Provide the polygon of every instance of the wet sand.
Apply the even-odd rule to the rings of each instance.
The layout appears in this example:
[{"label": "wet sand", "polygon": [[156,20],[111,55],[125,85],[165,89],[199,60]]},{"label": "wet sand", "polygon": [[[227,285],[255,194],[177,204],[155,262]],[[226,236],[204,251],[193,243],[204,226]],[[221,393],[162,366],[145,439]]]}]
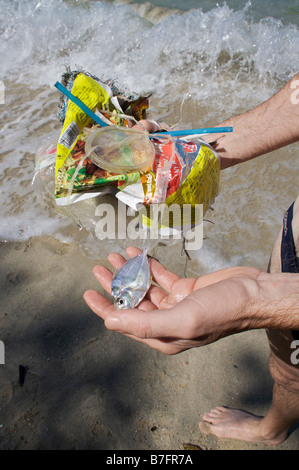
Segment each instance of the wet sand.
[{"label": "wet sand", "polygon": [[[64,244],[51,237],[40,237],[21,243],[0,243],[1,271],[0,339],[5,343],[5,364],[0,366],[0,449],[84,449],[127,450],[139,449],[160,450],[182,450],[185,443],[191,443],[205,450],[271,450],[269,445],[220,439],[202,434],[196,426],[203,414],[218,404],[245,409],[260,415],[266,412],[271,401],[272,383],[267,367],[269,349],[264,331],[251,331],[223,339],[214,344],[173,356],[165,356],[143,345],[105,329],[102,321],[89,310],[82,297],[87,288],[99,288],[91,272],[94,265],[101,261],[84,257],[76,243]],[[274,449],[299,449],[299,427],[285,442]]]}]

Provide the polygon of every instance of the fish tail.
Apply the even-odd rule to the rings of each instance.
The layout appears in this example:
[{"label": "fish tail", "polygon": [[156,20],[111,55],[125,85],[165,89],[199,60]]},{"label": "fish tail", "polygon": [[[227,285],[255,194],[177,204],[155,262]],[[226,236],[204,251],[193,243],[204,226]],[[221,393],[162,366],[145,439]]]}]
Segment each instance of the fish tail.
[{"label": "fish tail", "polygon": [[150,249],[150,246],[147,246],[143,251],[142,255],[143,254],[145,256],[147,256]]}]

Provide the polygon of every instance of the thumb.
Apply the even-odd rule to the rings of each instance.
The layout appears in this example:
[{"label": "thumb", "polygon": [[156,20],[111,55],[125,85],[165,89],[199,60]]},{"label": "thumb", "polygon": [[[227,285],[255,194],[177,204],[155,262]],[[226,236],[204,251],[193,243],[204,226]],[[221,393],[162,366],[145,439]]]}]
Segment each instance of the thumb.
[{"label": "thumb", "polygon": [[141,339],[156,338],[170,338],[189,339],[193,338],[196,332],[195,321],[196,312],[192,300],[185,299],[172,308],[161,310],[157,310],[143,311],[139,309],[125,309],[120,311],[116,311],[108,314],[105,320],[105,324],[106,328],[125,334],[134,336]]}]

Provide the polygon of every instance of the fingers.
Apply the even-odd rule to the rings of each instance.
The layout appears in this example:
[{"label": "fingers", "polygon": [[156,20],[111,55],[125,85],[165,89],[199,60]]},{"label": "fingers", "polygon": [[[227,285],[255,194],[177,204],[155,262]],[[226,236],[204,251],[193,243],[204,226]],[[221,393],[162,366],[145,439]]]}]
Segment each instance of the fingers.
[{"label": "fingers", "polygon": [[105,318],[105,324],[107,328],[125,334],[133,335],[141,339],[158,338],[173,338],[188,339],[194,335],[194,323],[191,315],[186,314],[184,318],[184,322],[182,322],[182,312],[194,311],[194,303],[189,300],[189,305],[185,305],[187,301],[182,301],[179,306],[175,306],[169,309],[151,310],[144,312],[137,309],[128,309],[117,311],[109,311],[109,313]]},{"label": "fingers", "polygon": [[[103,266],[99,265],[93,268],[93,272],[95,276],[107,293],[111,294],[111,286],[112,282],[113,274],[109,269]],[[113,253],[108,256],[109,263],[110,262],[115,269],[119,269],[126,263],[126,259],[122,256],[121,255],[116,253]]]},{"label": "fingers", "polygon": [[[166,291],[170,292],[175,282],[179,280],[181,277],[172,272],[166,269],[163,265],[153,258],[152,258],[150,262],[151,271],[153,280]],[[126,251],[130,257],[136,256],[143,251],[138,248],[134,247],[129,247]]]},{"label": "fingers", "polygon": [[137,122],[139,123],[135,125],[132,127],[142,130],[146,130],[150,133],[155,132],[160,128],[159,124],[155,121],[149,120],[141,120]]},{"label": "fingers", "polygon": [[[183,326],[181,319],[181,309],[171,308],[167,302],[168,294],[160,287],[152,285],[146,297],[141,303],[137,309],[115,310],[114,306],[105,296],[98,292],[93,290],[86,291],[83,296],[87,304],[93,312],[103,319],[107,328],[123,334],[137,341],[145,344],[166,354],[176,354],[188,348],[189,341],[185,341],[180,338],[188,338],[189,332],[188,327],[188,322],[186,317]],[[162,285],[164,289],[168,290],[179,277],[164,268],[158,261],[151,259],[151,265],[154,279]],[[109,269],[103,266],[96,266],[93,271],[95,276],[106,291],[111,295],[111,286],[113,274]],[[111,253],[108,258],[114,268],[118,269],[127,261],[124,257],[116,253]],[[138,255],[142,250],[132,247],[127,250],[128,255],[131,257]],[[165,308],[161,310],[156,310],[157,307],[161,309],[161,305]]]},{"label": "fingers", "polygon": [[[180,277],[169,271],[157,261],[151,258],[151,268],[153,280],[158,283],[161,287],[154,285],[151,286],[145,298],[139,306],[137,311],[155,311],[155,309],[163,307],[167,310],[170,306],[167,303],[168,294],[164,291],[170,291],[175,283]],[[95,291],[87,291],[84,295],[84,299],[93,311],[105,320],[110,313],[115,313],[114,306],[101,294]],[[113,274],[109,269],[103,266],[97,266],[92,270],[95,276],[105,291],[111,295],[111,286]],[[142,331],[140,337],[150,337],[150,324],[146,318],[141,317],[144,323],[135,325],[135,319],[132,318],[134,326],[132,332],[134,334],[135,329]],[[118,253],[112,253],[107,258],[114,268],[119,269],[125,264],[126,259]],[[137,256],[142,250],[134,247],[127,248],[127,254],[131,257]],[[110,326],[107,328],[118,330],[117,323],[118,316],[112,315],[110,319]],[[159,335],[155,332],[155,337],[162,335],[163,329],[162,324],[160,329],[157,324],[157,331],[159,330]],[[128,328],[127,333],[130,334],[131,325],[125,325],[124,330]],[[170,325],[172,319],[166,319],[162,322],[165,326],[169,320]]]},{"label": "fingers", "polygon": [[[162,287],[165,291],[170,292],[173,287],[174,283],[180,279],[180,276],[172,272],[167,269],[158,261],[151,257],[150,266],[153,280]],[[114,268],[118,269],[125,264],[126,260],[124,257],[117,253],[111,253],[108,257],[109,262],[111,263]],[[106,281],[106,287],[109,282],[109,278],[107,274],[102,269],[100,270],[101,274],[97,276],[98,271],[98,266],[96,266],[93,271],[98,279],[106,291],[109,292],[106,288],[102,283],[100,279],[103,274]],[[134,247],[130,247],[126,249],[126,251],[130,258],[138,255],[143,251],[139,248]],[[161,293],[155,289],[150,289],[153,294]]]},{"label": "fingers", "polygon": [[113,275],[111,271],[107,268],[103,266],[99,265],[100,266],[95,266],[93,269],[93,273],[101,285],[105,290],[105,291],[111,295],[111,291],[112,279]]},{"label": "fingers", "polygon": [[[138,307],[142,310],[147,310],[155,308],[160,306],[167,296],[167,293],[162,289],[157,286],[152,285],[147,293],[146,298]],[[107,293],[111,295],[111,287],[113,274],[109,269],[103,266],[99,265],[94,267],[93,272],[96,278],[101,285]],[[114,254],[109,257],[112,264],[117,268],[121,267],[125,261],[124,258],[116,254]],[[146,302],[148,298],[149,302]]]},{"label": "fingers", "polygon": [[105,319],[109,313],[113,313],[115,312],[115,308],[114,307],[111,303],[105,296],[98,292],[93,290],[89,290],[84,293],[83,297],[87,304],[91,309],[92,311],[103,319],[105,320]]},{"label": "fingers", "polygon": [[[105,321],[106,320],[105,326],[109,329],[113,329],[117,332],[117,328],[111,328],[111,326],[116,326],[115,322],[111,321],[111,319],[115,311],[114,307],[109,300],[102,295],[96,291],[90,290],[84,293],[84,298],[87,304],[91,309],[91,310]],[[122,333],[126,336],[138,342],[144,343],[154,349],[158,350],[163,353],[171,355],[176,354],[187,348],[181,346],[179,342],[177,343],[170,340],[157,338],[144,338],[136,336],[132,334],[126,333]],[[139,310],[133,310],[137,315],[143,313]]]},{"label": "fingers", "polygon": [[121,255],[117,253],[111,253],[108,257],[108,259],[111,264],[115,269],[119,269],[120,268],[125,264],[127,260]]},{"label": "fingers", "polygon": [[[138,309],[128,309],[116,311],[114,307],[111,303],[105,296],[98,292],[93,290],[89,290],[84,293],[84,299],[93,312],[102,318],[105,322],[105,326],[109,329],[116,331],[142,339],[165,337],[174,336],[173,322],[174,318],[170,310],[153,310],[153,305],[148,301],[144,301],[144,310]],[[150,303],[152,308],[150,309]]]},{"label": "fingers", "polygon": [[157,131],[164,130],[169,131],[172,129],[164,122],[158,122],[153,120],[149,120],[145,119],[147,120],[143,120],[137,121],[139,122],[132,127],[141,130],[146,131],[150,133],[159,132]]},{"label": "fingers", "polygon": [[151,269],[153,280],[169,293],[173,288],[175,283],[180,280],[180,276],[168,270],[160,263],[157,260],[153,259],[151,261]]},{"label": "fingers", "polygon": [[[108,293],[111,295],[111,286],[112,282],[113,274],[109,269],[103,266],[99,265],[94,267],[93,272],[95,276],[102,286],[106,291]],[[126,261],[124,257],[116,253],[113,253],[107,257],[109,261],[115,269],[119,269],[120,268],[124,265]]]}]

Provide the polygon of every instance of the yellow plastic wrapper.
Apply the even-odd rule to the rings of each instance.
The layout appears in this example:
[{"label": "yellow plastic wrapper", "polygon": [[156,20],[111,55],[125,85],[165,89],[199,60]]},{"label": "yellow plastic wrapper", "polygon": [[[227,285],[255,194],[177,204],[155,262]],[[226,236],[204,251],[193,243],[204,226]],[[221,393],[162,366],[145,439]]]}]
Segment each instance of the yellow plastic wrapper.
[{"label": "yellow plastic wrapper", "polygon": [[[83,129],[91,122],[91,118],[84,113],[76,104],[69,100],[63,125],[57,146],[56,167],[56,174],[63,164],[69,154],[74,147]],[[97,109],[106,109],[115,110],[115,108],[110,101],[110,96],[107,90],[97,82],[93,78],[82,73],[77,75],[74,81],[72,89],[72,94],[78,98],[89,108],[93,111]]]},{"label": "yellow plastic wrapper", "polygon": [[[204,215],[213,202],[219,191],[220,166],[218,157],[210,145],[201,139],[196,139],[193,141],[188,141],[177,139],[174,141],[169,141],[159,142],[159,151],[153,164],[152,170],[144,173],[141,177],[145,196],[145,204],[147,207],[147,216],[143,216],[143,224],[147,226],[151,227],[150,205],[164,203],[169,207],[180,207],[180,215],[179,220],[174,221],[172,212],[167,212],[167,219],[164,223],[171,227],[182,224],[184,216],[184,208],[188,205],[191,210],[189,218],[190,225],[198,224],[202,221],[197,218],[196,205],[202,205],[202,214]],[[163,225],[163,216],[161,223]]]},{"label": "yellow plastic wrapper", "polygon": [[[72,101],[63,97],[63,103],[60,118],[63,124],[57,145],[57,149],[55,169],[55,198],[65,198],[70,192],[74,193],[90,191],[104,186],[111,185],[121,188],[138,180],[140,176],[134,169],[129,173],[121,175],[105,169],[94,164],[89,157],[85,148],[85,144],[91,130],[99,131],[100,127],[96,125],[93,120]],[[109,83],[104,82],[84,72],[72,72],[68,71],[62,78],[63,85],[86,106],[94,113],[100,113],[101,121],[105,121],[107,125],[103,130],[109,129],[109,126],[128,127],[128,117],[135,123],[142,118],[146,118],[146,111],[148,107],[148,98],[127,92],[118,88],[113,82]]]}]

